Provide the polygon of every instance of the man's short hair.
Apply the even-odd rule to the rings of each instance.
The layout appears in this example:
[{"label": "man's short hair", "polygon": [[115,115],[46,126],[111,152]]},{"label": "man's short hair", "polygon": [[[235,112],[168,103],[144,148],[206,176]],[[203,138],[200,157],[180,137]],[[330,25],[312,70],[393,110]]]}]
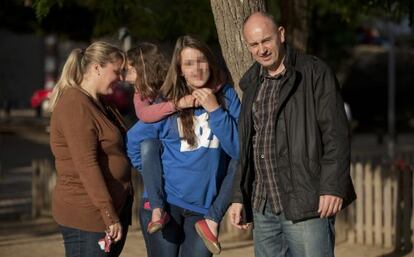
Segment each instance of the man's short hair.
[{"label": "man's short hair", "polygon": [[270,20],[273,24],[275,27],[275,28],[279,27],[279,25],[275,20],[274,16],[268,13],[260,11],[256,12],[255,12],[246,17],[243,22],[242,27],[243,29],[245,25],[252,15],[253,14],[259,13]]}]

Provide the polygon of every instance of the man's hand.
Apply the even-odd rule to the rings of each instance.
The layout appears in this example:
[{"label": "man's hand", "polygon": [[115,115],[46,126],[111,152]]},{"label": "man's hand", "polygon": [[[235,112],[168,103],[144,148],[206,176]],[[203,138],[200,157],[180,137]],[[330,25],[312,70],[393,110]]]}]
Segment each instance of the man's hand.
[{"label": "man's hand", "polygon": [[342,207],[343,199],[340,197],[332,195],[322,195],[320,196],[318,213],[320,214],[320,218],[330,217],[331,216],[335,215],[340,211]]},{"label": "man's hand", "polygon": [[239,203],[232,203],[230,207],[229,208],[229,215],[230,223],[237,228],[241,229],[245,229],[249,228],[250,224],[250,223],[245,224],[241,224],[242,220],[242,218],[243,204]]}]

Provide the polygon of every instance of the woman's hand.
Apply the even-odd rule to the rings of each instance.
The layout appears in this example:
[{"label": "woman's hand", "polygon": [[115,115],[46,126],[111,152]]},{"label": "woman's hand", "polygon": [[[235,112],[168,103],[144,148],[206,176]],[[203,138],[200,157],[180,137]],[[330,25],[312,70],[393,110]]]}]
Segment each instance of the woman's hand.
[{"label": "woman's hand", "polygon": [[212,112],[218,108],[219,108],[219,105],[215,96],[212,89],[208,88],[202,88],[194,90],[192,94],[194,97],[206,111],[211,112]]},{"label": "woman's hand", "polygon": [[108,230],[108,234],[114,242],[118,242],[122,237],[122,226],[119,221],[117,223],[110,225]]},{"label": "woman's hand", "polygon": [[176,105],[176,106],[177,109],[181,109],[192,108],[200,106],[200,104],[195,98],[193,95],[187,95],[181,98],[180,98]]}]

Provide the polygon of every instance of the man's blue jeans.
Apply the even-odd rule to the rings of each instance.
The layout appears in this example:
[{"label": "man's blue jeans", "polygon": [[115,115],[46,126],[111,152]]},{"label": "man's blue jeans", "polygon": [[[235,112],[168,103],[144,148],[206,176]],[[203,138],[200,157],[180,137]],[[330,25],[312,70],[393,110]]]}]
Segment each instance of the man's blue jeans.
[{"label": "man's blue jeans", "polygon": [[[152,209],[157,208],[165,208],[165,194],[163,188],[162,167],[161,158],[162,146],[160,141],[156,139],[149,139],[141,142],[141,147],[142,175],[146,191],[147,191],[149,201]],[[233,159],[229,160],[227,173],[220,186],[219,191],[208,212],[204,217],[215,221],[219,223],[225,214],[229,205],[234,175],[237,168],[238,160]]]},{"label": "man's blue jeans", "polygon": [[140,209],[140,222],[142,231],[147,249],[148,257],[195,257],[193,256],[202,257],[211,257],[212,255],[206,247],[204,243],[197,233],[194,226],[196,221],[203,219],[203,215],[170,204],[167,209],[171,216],[170,220],[162,230],[153,234],[148,234],[146,230],[146,226],[151,219],[151,210],[145,209],[142,205]]},{"label": "man's blue jeans", "polygon": [[315,218],[293,223],[293,222],[286,219],[283,213],[276,215],[270,212],[265,208],[264,213],[254,212],[254,226],[253,233],[255,257],[334,257],[335,234],[334,227],[335,217],[319,219],[321,218]]}]

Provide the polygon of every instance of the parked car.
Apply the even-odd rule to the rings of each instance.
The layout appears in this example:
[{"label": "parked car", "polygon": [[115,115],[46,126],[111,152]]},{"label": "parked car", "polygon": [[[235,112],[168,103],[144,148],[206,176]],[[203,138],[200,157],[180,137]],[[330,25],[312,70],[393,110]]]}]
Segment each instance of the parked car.
[{"label": "parked car", "polygon": [[39,89],[35,91],[31,97],[30,102],[32,108],[36,110],[36,114],[38,117],[45,116],[48,112],[49,107],[50,103],[49,97],[51,92],[52,92],[52,89]]},{"label": "parked car", "polygon": [[[123,82],[119,82],[114,86],[112,95],[107,95],[103,97],[103,101],[113,105],[119,110],[121,114],[126,115],[133,111],[133,96],[134,90],[132,86],[127,83]],[[47,116],[50,103],[49,97],[53,89],[37,89],[33,94],[30,99],[31,107],[36,110],[37,117]]]}]

